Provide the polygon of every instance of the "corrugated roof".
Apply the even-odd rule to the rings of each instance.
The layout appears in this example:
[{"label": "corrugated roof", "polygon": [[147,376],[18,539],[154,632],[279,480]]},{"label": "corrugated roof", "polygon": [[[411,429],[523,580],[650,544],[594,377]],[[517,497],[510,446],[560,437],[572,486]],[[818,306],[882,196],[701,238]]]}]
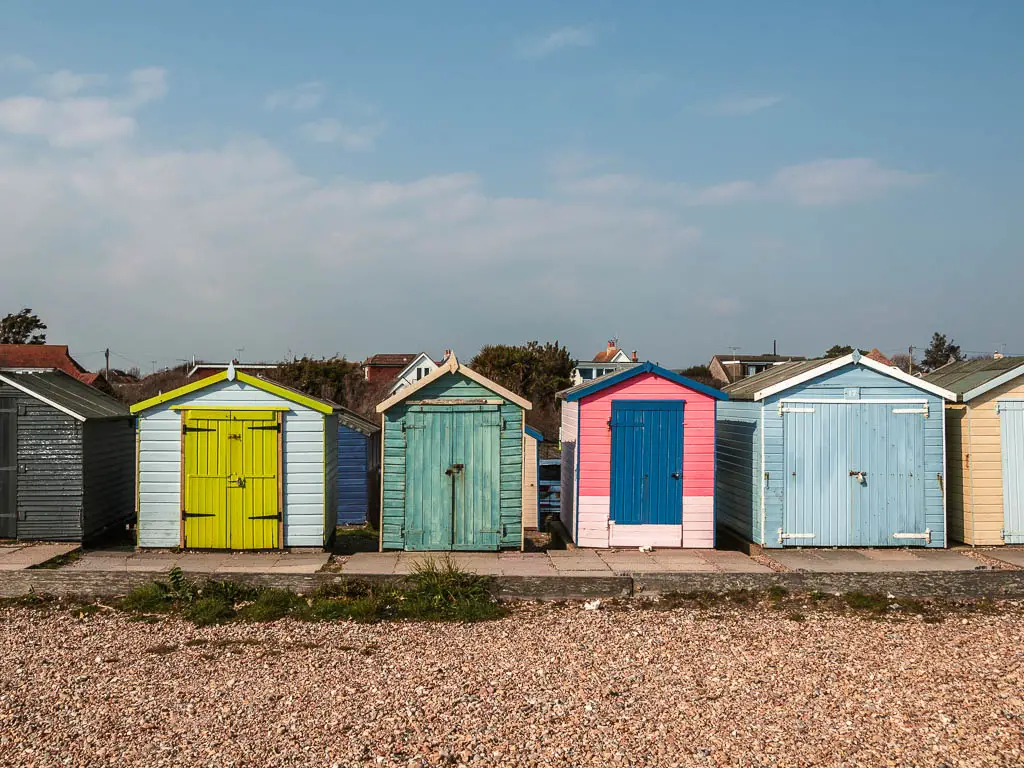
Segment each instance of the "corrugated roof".
[{"label": "corrugated roof", "polygon": [[778,363],[758,374],[744,378],[722,388],[729,396],[731,400],[753,400],[755,393],[793,377],[805,373],[830,362],[835,358],[819,358],[817,359]]},{"label": "corrugated roof", "polygon": [[779,362],[802,361],[807,359],[802,356],[765,354],[761,355],[753,354],[729,353],[727,354],[715,354],[712,359],[718,358],[720,362],[729,361],[734,361],[755,363],[762,362]]},{"label": "corrugated roof", "polygon": [[61,409],[71,413],[84,420],[122,418],[131,416],[128,408],[113,398],[61,371],[46,371],[44,372],[20,373],[0,372],[0,378],[7,380],[16,388],[22,389],[42,400],[48,401]]},{"label": "corrugated roof", "polygon": [[987,359],[971,360],[947,364],[926,376],[925,380],[935,385],[949,390],[957,394],[962,395],[1016,368],[1024,366],[1024,357],[1004,357],[999,359]]}]

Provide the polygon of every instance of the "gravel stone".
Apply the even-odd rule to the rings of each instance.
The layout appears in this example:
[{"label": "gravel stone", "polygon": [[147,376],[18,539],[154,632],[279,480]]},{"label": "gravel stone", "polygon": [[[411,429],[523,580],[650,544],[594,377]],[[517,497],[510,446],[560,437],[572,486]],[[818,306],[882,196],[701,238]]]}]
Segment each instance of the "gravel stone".
[{"label": "gravel stone", "polygon": [[507,619],[474,625],[411,623],[378,624],[281,622],[198,628],[173,618],[150,625],[110,611],[91,614],[10,607],[0,610],[0,766],[40,768],[55,766],[575,766],[1007,766],[1024,764],[1024,616],[1018,611],[952,617],[938,624],[914,618],[883,620],[809,612],[797,621],[765,608],[642,610],[566,605],[518,605]]}]

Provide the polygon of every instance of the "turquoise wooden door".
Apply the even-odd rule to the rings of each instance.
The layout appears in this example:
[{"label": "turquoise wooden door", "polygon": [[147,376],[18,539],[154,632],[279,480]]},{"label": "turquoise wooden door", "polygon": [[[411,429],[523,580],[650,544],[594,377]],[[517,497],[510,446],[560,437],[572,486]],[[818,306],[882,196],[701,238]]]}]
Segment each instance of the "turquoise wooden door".
[{"label": "turquoise wooden door", "polygon": [[500,440],[501,418],[498,406],[466,406],[453,409],[452,420],[452,463],[449,476],[452,484],[453,508],[453,538],[451,547],[456,550],[498,550],[501,535],[500,514]]},{"label": "turquoise wooden door", "polygon": [[852,499],[850,541],[855,546],[901,546],[926,544],[924,477],[924,409],[922,405],[908,403],[861,404],[851,407],[851,463],[849,479]]},{"label": "turquoise wooden door", "polygon": [[613,401],[611,419],[611,520],[617,525],[682,525],[683,401]]},{"label": "turquoise wooden door", "polygon": [[451,466],[452,449],[451,434],[453,413],[450,408],[436,408],[425,411],[413,411],[406,416],[405,425],[406,444],[405,533],[405,548],[409,550],[443,550],[451,548],[453,511],[452,484],[447,472]]},{"label": "turquoise wooden door", "polygon": [[500,513],[500,448],[501,418],[498,406],[431,406],[409,412],[406,418],[406,512],[405,549],[424,551],[463,550],[498,550],[501,536]]},{"label": "turquoise wooden door", "polygon": [[1000,400],[997,405],[1000,417],[1002,456],[1004,520],[1003,535],[1004,542],[1008,544],[1024,544],[1024,400]]}]

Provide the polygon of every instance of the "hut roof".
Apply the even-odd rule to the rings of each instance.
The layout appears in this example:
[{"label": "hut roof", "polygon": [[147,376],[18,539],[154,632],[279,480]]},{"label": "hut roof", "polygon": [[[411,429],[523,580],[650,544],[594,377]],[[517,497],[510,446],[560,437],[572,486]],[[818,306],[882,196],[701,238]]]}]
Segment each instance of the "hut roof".
[{"label": "hut roof", "polygon": [[558,397],[570,402],[575,401],[608,387],[645,373],[651,373],[719,400],[728,400],[728,395],[722,391],[691,379],[647,361],[621,371],[615,372],[587,381],[558,393]]},{"label": "hut roof", "polygon": [[32,372],[0,372],[1,381],[67,414],[80,421],[115,419],[129,417],[131,413],[123,404],[93,387],[60,370]]},{"label": "hut roof", "polygon": [[926,381],[952,391],[957,394],[962,401],[968,401],[1024,374],[1024,357],[1001,357],[1003,358],[973,360],[950,363],[937,369],[925,377]]},{"label": "hut roof", "polygon": [[402,389],[376,406],[376,412],[382,413],[421,389],[445,375],[459,373],[526,410],[532,409],[532,405],[529,401],[514,393],[468,367],[461,364],[453,352],[444,363],[428,375],[411,385]]}]

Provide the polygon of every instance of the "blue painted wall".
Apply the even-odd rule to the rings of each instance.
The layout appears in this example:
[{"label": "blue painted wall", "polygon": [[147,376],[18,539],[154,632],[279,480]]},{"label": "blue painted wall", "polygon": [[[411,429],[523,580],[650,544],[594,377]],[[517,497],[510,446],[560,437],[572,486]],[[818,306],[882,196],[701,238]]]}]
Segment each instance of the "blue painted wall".
[{"label": "blue painted wall", "polygon": [[369,437],[361,432],[343,424],[339,425],[337,447],[338,462],[337,495],[337,524],[360,524],[366,522],[369,499]]},{"label": "blue painted wall", "polygon": [[[921,489],[921,500],[913,504],[914,521],[906,520],[907,528],[919,520],[931,531],[930,547],[944,547],[946,540],[943,484],[945,480],[943,400],[939,397],[865,367],[853,364],[757,402],[732,401],[718,404],[717,484],[721,524],[747,538],[768,547],[779,547],[778,530],[785,527],[786,494],[795,495],[793,471],[802,474],[803,521],[815,528],[816,540],[790,540],[789,545],[810,546],[843,543],[842,535],[853,535],[852,544],[864,543],[900,546],[924,544],[923,540],[890,538],[884,541],[856,526],[849,534],[851,514],[839,492],[843,481],[836,457],[842,457],[846,463],[861,461],[886,468],[884,474],[907,479]],[[892,415],[892,407],[873,406],[850,435],[826,425],[799,434],[799,446],[783,432],[785,417],[796,420],[804,414],[779,414],[779,401],[795,399],[862,400],[909,399],[926,401],[929,415]],[[867,479],[871,502],[877,510],[886,510],[883,479],[878,473]],[[892,421],[887,428],[878,420],[883,417],[890,419],[923,419],[923,436],[904,422]],[[826,418],[827,405],[814,414],[819,421]],[[914,451],[924,455],[912,467]],[[899,482],[889,481],[889,493],[893,493]],[[845,445],[828,444],[839,436]],[[761,531],[762,497],[765,528]]]}]

